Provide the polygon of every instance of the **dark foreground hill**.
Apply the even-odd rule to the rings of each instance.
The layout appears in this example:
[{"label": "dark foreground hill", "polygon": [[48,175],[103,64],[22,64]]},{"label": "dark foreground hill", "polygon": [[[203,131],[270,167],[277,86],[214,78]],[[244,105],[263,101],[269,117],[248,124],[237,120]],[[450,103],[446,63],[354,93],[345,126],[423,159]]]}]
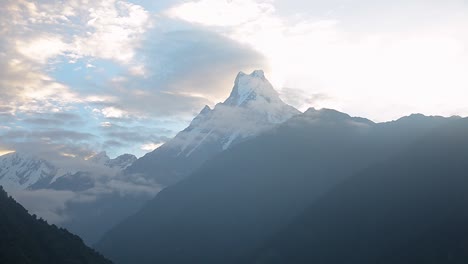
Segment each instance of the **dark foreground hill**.
[{"label": "dark foreground hill", "polygon": [[325,195],[315,203],[300,217],[273,239],[255,253],[248,263],[317,263],[328,264],[349,263],[372,264],[376,263],[385,264],[397,263],[402,264],[436,263],[453,264],[468,263],[468,119],[462,119],[440,128],[427,135],[390,159],[379,163],[350,178]]},{"label": "dark foreground hill", "polygon": [[0,185],[0,263],[11,264],[49,264],[53,263],[62,264],[110,264],[111,262],[98,253],[84,245],[81,239],[77,236],[70,233],[66,230],[49,224],[43,220],[30,215],[25,209],[12,198],[10,198]]},{"label": "dark foreground hill", "polygon": [[210,160],[188,178],[164,190],[142,210],[107,233],[96,247],[118,264],[132,263],[135,258],[141,263],[244,263],[243,258],[262,245],[315,201],[345,179],[377,162],[383,161],[406,147],[418,137],[435,127],[449,121],[442,118],[414,116],[393,123],[377,124],[365,119],[351,117],[338,111],[309,109],[306,113],[295,117],[271,131],[233,147]]}]

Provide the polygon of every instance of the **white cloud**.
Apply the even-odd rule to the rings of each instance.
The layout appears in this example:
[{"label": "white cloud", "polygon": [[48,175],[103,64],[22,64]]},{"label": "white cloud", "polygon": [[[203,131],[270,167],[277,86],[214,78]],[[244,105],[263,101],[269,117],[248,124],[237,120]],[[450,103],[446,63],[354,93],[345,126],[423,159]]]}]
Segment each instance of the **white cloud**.
[{"label": "white cloud", "polygon": [[158,148],[164,144],[165,143],[148,143],[141,145],[141,149],[148,152],[152,151]]},{"label": "white cloud", "polygon": [[28,39],[20,40],[16,41],[16,47],[19,53],[23,55],[27,58],[33,61],[44,64],[50,59],[62,54],[66,49],[66,45],[59,37],[54,35],[50,36],[42,36],[36,37],[32,39]]},{"label": "white cloud", "polygon": [[125,111],[121,109],[114,107],[106,107],[102,109],[101,108],[100,113],[103,115],[108,118],[123,118],[128,116],[128,113]]},{"label": "white cloud", "polygon": [[175,18],[182,19],[193,23],[197,23],[210,26],[237,26],[257,20],[258,20],[261,15],[273,13],[274,11],[273,1],[269,0],[202,0],[194,2],[187,2],[176,6],[170,9],[166,12],[170,17]]},{"label": "white cloud", "polygon": [[[66,56],[71,63],[75,63],[80,59],[86,57],[97,59],[109,59],[128,66],[131,72],[140,75],[144,73],[144,66],[135,59],[135,51],[140,45],[143,35],[152,24],[150,15],[143,7],[125,1],[109,0],[98,1],[72,0],[64,2],[31,2],[22,0],[16,1],[9,0],[3,4],[4,8],[0,20],[1,29],[0,34],[0,67],[2,71],[0,81],[0,103],[13,107],[15,111],[59,111],[71,104],[89,102],[80,99],[76,92],[72,91],[67,85],[60,83],[50,76],[49,72],[55,70],[55,65],[61,56]],[[100,100],[114,99],[101,95]],[[85,68],[93,68],[92,63],[87,63]]]},{"label": "white cloud", "polygon": [[85,26],[86,34],[77,36],[71,44],[71,53],[80,56],[88,56],[106,59],[111,59],[119,62],[128,64],[133,61],[135,54],[135,50],[139,45],[144,34],[151,25],[151,21],[150,14],[141,6],[124,1],[108,0],[104,0],[88,9],[89,13],[85,18],[87,22]]},{"label": "white cloud", "polygon": [[69,191],[43,190],[38,190],[34,191],[28,190],[22,191],[11,191],[11,195],[28,210],[31,214],[35,214],[39,217],[43,218],[52,223],[61,223],[67,220],[69,217],[62,212],[66,209],[66,203],[76,198],[77,194],[73,192]]},{"label": "white cloud", "polygon": [[36,112],[59,111],[63,109],[71,103],[81,102],[76,93],[72,91],[69,87],[56,81],[47,75],[39,71],[35,71],[31,69],[34,65],[23,60],[4,58],[8,61],[0,61],[0,68],[4,68],[0,75],[0,105],[11,107],[13,113],[17,111],[26,112]]}]

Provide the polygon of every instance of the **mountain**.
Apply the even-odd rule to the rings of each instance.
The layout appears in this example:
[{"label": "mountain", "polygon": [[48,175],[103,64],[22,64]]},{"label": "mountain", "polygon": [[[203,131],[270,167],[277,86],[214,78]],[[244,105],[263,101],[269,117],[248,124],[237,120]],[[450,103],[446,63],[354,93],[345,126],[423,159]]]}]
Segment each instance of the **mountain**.
[{"label": "mountain", "polygon": [[[127,167],[136,160],[135,156],[128,154],[122,155],[114,159],[110,159],[105,152],[98,153],[89,160],[89,164],[84,163],[83,168],[72,168],[62,167],[54,164],[54,161],[39,157],[23,153],[15,152],[0,156],[0,183],[5,189],[10,191],[32,189],[41,189],[54,188],[50,186],[56,185],[56,181],[62,181],[61,178],[65,178],[69,179],[76,175],[81,175],[87,171],[87,167],[97,165],[109,168],[113,168],[121,170]],[[78,187],[69,185],[67,188],[61,184],[62,188],[72,190]]]},{"label": "mountain", "polygon": [[[228,149],[209,160],[186,179],[163,190],[140,211],[112,229],[95,247],[118,264],[132,263],[137,257],[141,263],[245,263],[243,258],[253,252],[318,199],[344,180],[377,162],[382,162],[402,150],[417,138],[431,130],[453,120],[437,117],[423,117],[413,116],[390,123],[376,124],[366,119],[353,117],[333,110],[325,109],[320,110],[310,109],[304,113],[295,116],[278,126]],[[406,124],[408,118],[421,125]]]},{"label": "mountain", "polygon": [[131,154],[124,154],[117,157],[111,160],[105,151],[102,152],[98,153],[90,158],[89,160],[91,163],[103,165],[107,167],[112,168],[125,169],[131,165],[137,160],[136,156],[135,156]]},{"label": "mountain", "polygon": [[89,264],[110,264],[111,262],[95,251],[85,246],[81,239],[65,230],[49,224],[45,221],[32,216],[19,204],[12,198],[0,187],[0,228],[1,232],[0,247],[0,263],[32,263],[36,264],[45,263],[57,263],[72,264],[76,263]]},{"label": "mountain", "polygon": [[55,177],[60,176],[59,169],[46,160],[31,156],[17,153],[16,152],[0,156],[0,183],[6,190],[21,190],[31,188],[35,185],[46,185],[55,179]]},{"label": "mountain", "polygon": [[108,167],[113,168],[117,168],[122,170],[125,169],[131,165],[137,160],[136,156],[135,156],[131,154],[124,154],[112,159],[108,159],[105,164]]},{"label": "mountain", "polygon": [[415,263],[466,263],[468,259],[468,173],[468,119],[459,119],[432,131],[383,162],[378,163],[358,173],[336,187],[310,206],[306,211],[256,252],[250,260],[243,263],[360,263],[364,264],[379,263],[385,264],[396,263],[406,264]]},{"label": "mountain", "polygon": [[257,70],[248,75],[242,72],[237,75],[231,94],[223,103],[219,103],[212,109],[207,106],[196,116],[188,127],[179,133],[171,140],[152,152],[139,159],[124,171],[128,174],[140,174],[155,181],[164,186],[168,186],[177,182],[184,178],[206,161],[223,151],[247,139],[255,136],[287,120],[300,112],[291,106],[284,103],[264,75],[263,71]]},{"label": "mountain", "polygon": [[[125,154],[111,160],[105,152],[98,153],[87,160],[65,157],[59,160],[46,159],[23,153],[14,152],[0,157],[0,185],[25,204],[29,210],[44,217],[51,214],[59,215],[60,221],[55,219],[54,223],[80,235],[88,245],[95,243],[101,235],[113,226],[138,210],[149,199],[154,196],[154,192],[147,193],[142,188],[151,188],[144,182],[133,183],[138,179],[131,179],[121,174],[122,170],[129,166],[137,158],[133,155]],[[52,205],[48,207],[49,197],[65,194],[74,199],[63,201],[63,207],[58,210]],[[38,201],[29,201],[34,198]]]}]

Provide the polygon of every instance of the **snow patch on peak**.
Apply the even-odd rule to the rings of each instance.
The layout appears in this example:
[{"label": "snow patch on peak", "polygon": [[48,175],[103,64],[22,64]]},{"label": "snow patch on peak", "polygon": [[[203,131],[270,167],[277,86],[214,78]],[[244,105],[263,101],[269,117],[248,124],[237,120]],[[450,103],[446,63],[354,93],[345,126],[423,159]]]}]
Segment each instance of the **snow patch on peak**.
[{"label": "snow patch on peak", "polygon": [[242,72],[237,75],[233,89],[229,97],[223,104],[233,106],[244,106],[248,105],[250,101],[263,100],[269,102],[282,102],[277,91],[273,87],[270,82],[266,79],[262,70],[256,70],[248,75]]},{"label": "snow patch on peak", "polygon": [[29,188],[34,184],[41,180],[53,178],[57,172],[57,168],[50,163],[42,159],[26,154],[16,152],[0,156],[0,184],[7,190],[16,190]]},{"label": "snow patch on peak", "polygon": [[188,157],[197,151],[204,153],[214,153],[225,150],[237,143],[245,139],[256,135],[279,124],[300,113],[297,109],[283,102],[269,81],[266,79],[262,70],[257,70],[248,75],[242,72],[237,75],[234,86],[230,95],[223,103],[219,103],[212,109],[207,106],[195,117],[187,128],[182,131],[172,140],[165,144],[165,149],[173,149],[176,156],[183,156]]},{"label": "snow patch on peak", "polygon": [[258,78],[265,78],[265,75],[263,70],[257,70],[253,71],[250,75],[250,76]]}]

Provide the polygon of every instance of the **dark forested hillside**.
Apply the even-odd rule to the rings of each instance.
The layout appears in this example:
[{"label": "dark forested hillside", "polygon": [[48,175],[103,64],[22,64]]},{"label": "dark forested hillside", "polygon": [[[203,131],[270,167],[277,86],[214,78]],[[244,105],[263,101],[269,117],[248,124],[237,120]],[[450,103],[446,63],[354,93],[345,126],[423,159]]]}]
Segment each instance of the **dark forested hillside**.
[{"label": "dark forested hillside", "polygon": [[0,185],[0,263],[11,264],[49,264],[53,263],[62,264],[106,264],[111,263],[98,253],[84,245],[81,239],[77,236],[70,233],[66,230],[49,224],[43,220],[30,215],[25,209],[12,198],[10,198]]},{"label": "dark forested hillside", "polygon": [[316,202],[300,217],[256,253],[250,263],[322,263],[326,264],[351,263],[369,264],[379,263],[383,264],[446,263],[468,263],[468,119],[462,119],[435,130],[385,162],[381,162],[362,172],[357,174],[335,188]]}]

